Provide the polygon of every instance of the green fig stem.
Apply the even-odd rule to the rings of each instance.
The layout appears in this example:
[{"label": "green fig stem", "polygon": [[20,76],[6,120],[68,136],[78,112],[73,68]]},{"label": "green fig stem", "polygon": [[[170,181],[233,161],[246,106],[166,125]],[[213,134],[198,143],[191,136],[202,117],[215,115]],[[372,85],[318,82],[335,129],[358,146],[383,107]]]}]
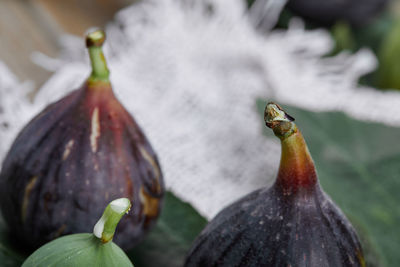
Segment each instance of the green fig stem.
[{"label": "green fig stem", "polygon": [[96,224],[93,230],[93,234],[100,239],[102,243],[106,243],[112,240],[115,232],[116,227],[119,222],[124,214],[128,212],[131,206],[130,200],[126,198],[120,198],[115,200],[108,204],[102,216]]},{"label": "green fig stem", "polygon": [[102,46],[104,42],[106,37],[104,31],[100,30],[96,30],[87,34],[86,39],[86,46],[87,46],[91,62],[92,70],[91,74],[89,78],[89,82],[96,82],[100,81],[109,83],[109,70],[102,50]]},{"label": "green fig stem", "polygon": [[294,118],[289,115],[277,104],[271,102],[267,104],[264,115],[266,125],[273,130],[275,135],[281,140],[281,146],[282,150],[281,159],[276,185],[282,188],[284,191],[289,193],[295,191],[299,188],[315,185],[317,181],[317,177],[314,164],[304,139],[300,131],[294,122]]}]

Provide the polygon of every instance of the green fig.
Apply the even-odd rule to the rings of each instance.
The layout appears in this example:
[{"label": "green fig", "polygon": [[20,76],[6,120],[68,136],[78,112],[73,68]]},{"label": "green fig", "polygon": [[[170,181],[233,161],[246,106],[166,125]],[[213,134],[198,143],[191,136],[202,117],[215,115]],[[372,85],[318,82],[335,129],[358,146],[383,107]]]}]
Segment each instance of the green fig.
[{"label": "green fig", "polygon": [[125,198],[120,198],[109,203],[100,219],[94,227],[93,234],[89,233],[74,234],[61,237],[54,240],[42,246],[26,259],[22,267],[86,267],[92,266],[101,267],[133,267],[133,265],[121,248],[112,241],[116,227],[123,215],[128,212],[131,206],[129,199]]},{"label": "green fig", "polygon": [[276,181],[271,188],[262,188],[247,195],[224,209],[208,224],[195,241],[188,255],[185,266],[189,267],[200,266],[231,266],[302,267],[365,267],[362,250],[356,232],[344,215],[320,187],[313,161],[304,139],[293,118],[286,113],[277,105],[269,102],[265,111],[265,124],[272,129],[281,142],[282,151],[280,165]]}]

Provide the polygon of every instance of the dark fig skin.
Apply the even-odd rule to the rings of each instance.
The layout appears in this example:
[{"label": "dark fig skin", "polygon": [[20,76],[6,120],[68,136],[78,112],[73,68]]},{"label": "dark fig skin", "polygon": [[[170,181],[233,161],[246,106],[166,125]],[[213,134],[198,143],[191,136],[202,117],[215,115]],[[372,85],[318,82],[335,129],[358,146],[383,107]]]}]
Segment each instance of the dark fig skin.
[{"label": "dark fig skin", "polygon": [[296,14],[308,19],[320,25],[329,26],[341,21],[345,21],[353,26],[360,27],[373,21],[386,6],[389,2],[389,0],[327,0],[323,1],[319,0],[289,0],[287,5],[289,9]]},{"label": "dark fig skin", "polygon": [[361,247],[354,229],[341,211],[322,190],[319,184],[313,162],[302,135],[293,122],[294,119],[285,113],[278,114],[281,110],[278,105],[270,103],[274,108],[272,112],[279,111],[273,116],[267,114],[266,124],[272,128],[277,136],[281,139],[282,147],[281,163],[277,179],[272,187],[257,190],[247,195],[224,209],[208,224],[195,241],[186,259],[185,267],[202,266],[233,266],[303,267],[346,267],[365,266]]},{"label": "dark fig skin", "polygon": [[132,211],[122,219],[119,225],[119,232],[114,241],[124,249],[133,247],[152,226],[160,213],[164,191],[162,172],[156,155],[147,139],[135,121],[116,98],[108,79],[96,79],[93,75],[82,86],[57,102],[50,105],[32,120],[20,133],[14,142],[3,164],[0,176],[0,207],[11,232],[18,242],[29,248],[35,248],[62,235],[92,231],[92,227],[101,215],[104,207],[113,199],[127,197],[132,203]]}]

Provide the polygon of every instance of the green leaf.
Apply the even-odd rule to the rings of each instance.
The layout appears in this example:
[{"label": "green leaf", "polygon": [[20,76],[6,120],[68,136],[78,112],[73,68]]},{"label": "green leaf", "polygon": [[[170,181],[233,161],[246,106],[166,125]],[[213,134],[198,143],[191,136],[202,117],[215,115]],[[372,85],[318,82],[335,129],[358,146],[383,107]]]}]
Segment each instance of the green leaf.
[{"label": "green leaf", "polygon": [[341,22],[337,22],[333,25],[331,30],[332,36],[335,42],[335,46],[333,50],[330,54],[330,55],[334,55],[344,50],[353,51],[355,50],[356,45],[352,31],[351,27],[348,23],[340,21]]},{"label": "green leaf", "polygon": [[[164,207],[161,215],[157,223],[153,229],[139,245],[139,246],[127,253],[135,267],[149,267],[158,266],[169,267],[182,266],[187,252],[195,238],[207,223],[206,219],[199,215],[195,209],[188,204],[183,202],[174,196],[172,193],[168,192],[165,197]],[[7,234],[3,220],[0,215],[0,263],[1,267],[19,267],[29,254],[21,252],[13,246]]]},{"label": "green leaf", "polygon": [[400,52],[400,40],[399,36],[400,32],[400,20],[397,20],[392,26],[392,27],[388,34],[384,38],[378,54],[378,58],[379,62],[377,74],[377,85],[381,88],[389,88],[400,89],[400,75],[399,77],[400,65],[398,59]]},{"label": "green leaf", "polygon": [[[400,128],[385,126],[381,124],[361,122],[351,118],[340,112],[311,112],[296,108],[284,106],[285,110],[296,119],[296,123],[303,134],[315,162],[320,182],[323,188],[342,209],[353,223],[361,237],[369,266],[378,266],[397,267],[400,261],[400,193]],[[257,104],[259,111],[263,114],[266,102],[259,100]],[[375,253],[380,256],[378,260]],[[370,112],[374,112],[373,107]]]},{"label": "green leaf", "polygon": [[205,226],[208,221],[202,217],[188,204],[181,201],[171,193],[166,193],[164,207],[161,215],[155,227],[141,244],[128,254],[135,266],[136,267],[179,267],[183,265],[186,254],[195,238]]}]

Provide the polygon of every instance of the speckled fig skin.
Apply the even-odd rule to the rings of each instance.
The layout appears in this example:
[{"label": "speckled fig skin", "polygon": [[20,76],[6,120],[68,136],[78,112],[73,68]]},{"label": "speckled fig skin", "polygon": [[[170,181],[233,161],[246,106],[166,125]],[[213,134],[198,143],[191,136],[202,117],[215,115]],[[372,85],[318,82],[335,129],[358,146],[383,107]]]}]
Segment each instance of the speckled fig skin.
[{"label": "speckled fig skin", "polygon": [[132,211],[121,220],[115,242],[126,249],[135,245],[152,226],[160,213],[164,191],[163,177],[156,155],[140,128],[131,116],[114,96],[110,83],[89,78],[82,87],[48,107],[32,120],[20,133],[14,142],[3,164],[0,176],[0,203],[2,212],[11,232],[18,242],[28,247],[35,248],[61,235],[84,232],[91,232],[91,228],[102,213],[104,207],[113,199],[127,197],[132,203]]},{"label": "speckled fig skin", "polygon": [[[356,232],[340,210],[323,191],[319,185],[314,165],[303,138],[300,132],[292,121],[293,119],[285,113],[275,114],[279,118],[270,120],[271,114],[266,116],[267,125],[272,128],[277,136],[281,139],[282,147],[281,163],[277,179],[272,187],[257,190],[242,198],[221,211],[206,227],[195,241],[189,253],[185,263],[185,267],[200,266],[234,266],[303,267],[340,267],[365,266],[361,248]],[[270,103],[276,111],[282,111],[278,105]]]}]

